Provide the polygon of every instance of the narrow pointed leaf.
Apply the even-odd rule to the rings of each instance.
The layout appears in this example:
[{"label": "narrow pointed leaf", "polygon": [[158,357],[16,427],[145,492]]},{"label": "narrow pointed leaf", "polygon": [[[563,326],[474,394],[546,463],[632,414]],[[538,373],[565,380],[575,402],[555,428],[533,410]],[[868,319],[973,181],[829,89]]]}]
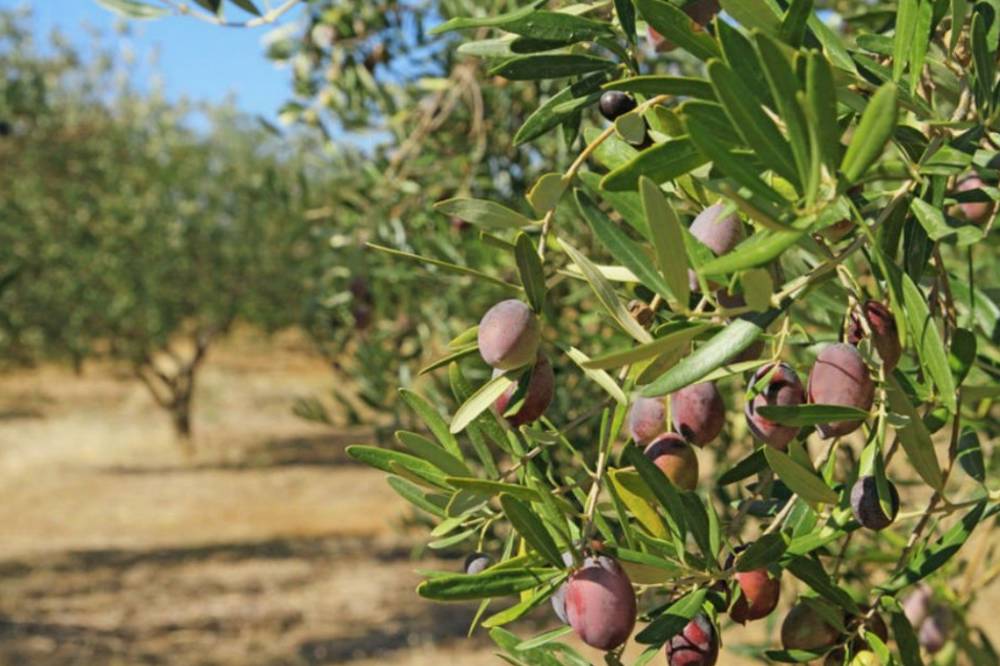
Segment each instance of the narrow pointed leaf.
[{"label": "narrow pointed leaf", "polygon": [[417,589],[418,594],[424,598],[442,601],[455,601],[507,596],[538,586],[562,574],[562,562],[559,569],[542,568],[489,569],[477,575],[455,574],[441,575],[422,582]]},{"label": "narrow pointed leaf", "polygon": [[536,313],[541,313],[544,309],[546,290],[544,271],[535,246],[529,237],[523,233],[518,233],[515,243],[515,257],[519,273],[528,301]]},{"label": "narrow pointed leaf", "polygon": [[810,151],[806,118],[797,100],[797,95],[800,91],[800,84],[791,64],[779,44],[771,38],[760,33],[756,38],[756,44],[764,71],[779,113],[785,124],[789,142],[800,182],[805,183],[809,180]]},{"label": "narrow pointed leaf", "polygon": [[504,513],[513,526],[529,545],[553,565],[559,568],[563,567],[563,561],[559,550],[551,536],[530,506],[510,495],[502,494],[500,500]]},{"label": "narrow pointed leaf", "polygon": [[807,57],[806,76],[806,97],[809,110],[809,116],[816,125],[815,129],[823,162],[833,172],[840,159],[840,132],[837,122],[836,91],[830,65],[822,53],[811,51]]},{"label": "narrow pointed leaf", "polygon": [[795,557],[785,564],[785,568],[819,594],[830,602],[852,614],[858,614],[860,609],[848,593],[831,581],[830,577],[819,562],[807,557]]},{"label": "narrow pointed leaf", "polygon": [[569,43],[594,39],[612,34],[610,28],[607,24],[567,13],[549,11],[537,9],[533,4],[507,14],[485,18],[456,17],[433,29],[431,34],[440,34],[448,31],[484,27],[491,27],[539,40]]},{"label": "narrow pointed leaf", "polygon": [[645,177],[640,177],[640,190],[647,222],[652,238],[655,252],[660,271],[669,288],[670,293],[663,296],[672,295],[682,309],[687,307],[690,295],[690,287],[688,275],[689,263],[685,249],[682,229],[679,219],[657,184]]},{"label": "narrow pointed leaf", "polygon": [[699,588],[676,601],[634,637],[636,642],[644,644],[661,645],[667,642],[681,631],[696,614],[700,613],[707,594],[706,588]]},{"label": "narrow pointed leaf", "polygon": [[429,462],[446,474],[457,476],[472,476],[471,471],[463,462],[435,443],[419,434],[406,431],[400,431],[396,433],[396,438],[415,455]]},{"label": "narrow pointed leaf", "polygon": [[446,516],[445,511],[439,506],[427,499],[427,494],[421,487],[403,478],[390,475],[387,479],[388,483],[401,497],[417,507],[430,514],[443,518]]},{"label": "narrow pointed leaf", "polygon": [[681,137],[654,146],[639,153],[627,163],[615,169],[605,176],[601,183],[602,189],[614,191],[637,189],[639,176],[646,176],[657,183],[662,183],[679,177],[699,167],[708,161],[687,137]]},{"label": "narrow pointed leaf", "polygon": [[372,243],[365,243],[371,249],[417,262],[431,265],[442,269],[446,271],[473,277],[515,290],[520,290],[520,287],[477,270],[436,259],[419,255]]},{"label": "narrow pointed leaf", "polygon": [[745,572],[765,567],[780,561],[788,547],[788,542],[785,536],[780,533],[764,534],[751,544],[737,556],[735,563],[736,571]]},{"label": "narrow pointed leaf", "polygon": [[666,95],[697,98],[714,101],[715,95],[714,90],[708,82],[700,78],[658,75],[642,75],[613,81],[603,84],[605,89],[636,93],[647,96]]},{"label": "narrow pointed leaf", "polygon": [[713,162],[716,168],[741,186],[777,205],[787,206],[788,201],[760,178],[760,169],[744,154],[732,152],[727,145],[718,139],[718,134],[705,118],[697,114],[696,109],[692,109],[692,113],[686,113],[683,119],[691,140],[705,157]]},{"label": "narrow pointed leaf", "polygon": [[886,392],[889,405],[893,413],[906,417],[905,425],[895,427],[896,434],[911,464],[923,480],[935,489],[941,489],[943,485],[943,476],[935,453],[933,441],[920,415],[893,375],[887,376]]},{"label": "narrow pointed leaf", "polygon": [[781,480],[804,500],[810,503],[819,503],[836,504],[839,499],[838,494],[828,486],[822,480],[814,471],[804,468],[786,454],[770,446],[764,446],[764,453],[770,467]]},{"label": "narrow pointed leaf", "polygon": [[454,488],[468,491],[484,497],[492,497],[504,493],[528,501],[541,501],[536,491],[528,487],[499,481],[462,477],[447,477],[447,483]]},{"label": "narrow pointed leaf", "polygon": [[642,482],[638,474],[624,470],[610,470],[609,478],[618,496],[639,523],[655,537],[664,538],[668,536],[667,530],[652,504],[656,500],[648,489]]},{"label": "narrow pointed leaf", "polygon": [[610,352],[585,362],[584,367],[594,369],[610,369],[632,364],[671,352],[680,348],[695,337],[711,327],[707,323],[684,327],[657,338],[651,342],[621,350]]},{"label": "narrow pointed leaf", "polygon": [[345,450],[351,458],[375,468],[391,473],[399,473],[400,469],[413,475],[422,481],[443,489],[450,488],[445,480],[444,474],[430,463],[413,455],[372,446],[350,446]]},{"label": "narrow pointed leaf", "polygon": [[435,204],[434,209],[443,214],[453,216],[470,223],[491,229],[505,229],[522,227],[532,224],[532,220],[517,212],[493,201],[464,198],[453,198]]},{"label": "narrow pointed leaf", "polygon": [[807,23],[812,15],[813,0],[792,0],[780,26],[779,35],[782,41],[794,47],[800,47],[804,39]]},{"label": "narrow pointed leaf", "polygon": [[638,244],[632,240],[611,221],[581,189],[574,192],[578,209],[596,237],[617,261],[632,271],[643,284],[668,300],[672,294],[671,286],[656,269],[645,250]]},{"label": "narrow pointed leaf", "polygon": [[449,430],[454,434],[460,432],[478,416],[493,405],[496,401],[508,388],[514,384],[514,380],[506,374],[502,374],[493,378],[479,389],[464,403],[456,411],[451,422]]},{"label": "narrow pointed leaf", "polygon": [[[514,145],[520,145],[538,137],[567,120],[583,106],[593,103],[599,96],[602,84],[608,77],[605,73],[601,72],[586,76],[548,99],[532,113],[518,130],[514,138]],[[580,106],[564,107],[568,102],[577,102]]]},{"label": "narrow pointed leaf", "polygon": [[805,426],[844,421],[859,421],[867,419],[870,413],[856,408],[838,405],[816,404],[803,404],[794,406],[763,406],[758,409],[759,413],[765,418],[789,426]]},{"label": "narrow pointed leaf", "polygon": [[722,8],[740,24],[773,35],[777,34],[780,29],[780,17],[772,9],[771,5],[765,0],[721,0]]},{"label": "narrow pointed leaf", "polygon": [[927,233],[928,237],[932,240],[936,241],[955,234],[958,230],[949,226],[945,220],[944,215],[940,209],[919,198],[914,198],[910,203],[910,207],[918,221]]},{"label": "narrow pointed leaf", "polygon": [[764,313],[737,319],[656,380],[643,388],[641,394],[647,397],[662,396],[698,382],[718,367],[722,366],[748,348],[783,311],[776,309]]},{"label": "narrow pointed leaf", "polygon": [[464,456],[456,438],[449,431],[446,421],[430,403],[418,393],[407,389],[400,389],[400,395],[413,411],[417,414],[439,442],[451,455],[460,460],[464,460]]},{"label": "narrow pointed leaf", "polygon": [[773,122],[755,102],[755,96],[740,77],[730,68],[720,62],[711,62],[709,66],[709,75],[716,93],[734,126],[746,140],[748,146],[757,152],[761,160],[784,178],[796,185],[800,185],[791,149]]},{"label": "narrow pointed leaf", "polygon": [[618,384],[607,372],[602,369],[594,369],[589,367],[590,358],[578,349],[570,347],[566,353],[575,363],[580,366],[588,377],[600,386],[620,405],[628,405],[628,399]]},{"label": "narrow pointed leaf", "polygon": [[714,40],[703,30],[694,30],[690,19],[684,12],[668,2],[661,0],[634,0],[640,13],[650,26],[667,39],[699,59],[706,60],[719,55],[718,48]]},{"label": "narrow pointed leaf", "polygon": [[901,277],[903,302],[908,330],[922,364],[933,381],[936,388],[939,401],[953,413],[957,412],[956,387],[948,361],[948,354],[938,329],[921,292],[910,276],[904,273]]},{"label": "narrow pointed leaf", "polygon": [[895,127],[897,112],[896,85],[887,82],[871,97],[841,162],[840,169],[849,183],[853,183],[860,179],[881,154]]},{"label": "narrow pointed leaf", "polygon": [[657,499],[664,510],[668,526],[674,535],[682,538],[686,529],[686,512],[679,491],[662,471],[657,467],[634,445],[628,445],[624,450],[622,454],[623,461],[634,466],[645,484]]},{"label": "narrow pointed leaf", "polygon": [[648,332],[638,324],[625,308],[611,284],[591,261],[561,237],[559,241],[562,248],[584,276],[605,309],[619,325],[624,330],[640,343],[649,343],[653,339]]},{"label": "narrow pointed leaf", "polygon": [[996,512],[999,505],[994,505],[989,513],[985,512],[988,503],[984,500],[977,504],[939,538],[935,542],[924,549],[912,560],[902,572],[880,588],[889,593],[894,593],[925,578],[942,567],[959,551],[980,521]]},{"label": "narrow pointed leaf", "polygon": [[560,78],[613,69],[616,65],[612,61],[593,56],[580,54],[536,54],[510,58],[490,69],[489,74],[503,77],[512,80],[535,80]]}]

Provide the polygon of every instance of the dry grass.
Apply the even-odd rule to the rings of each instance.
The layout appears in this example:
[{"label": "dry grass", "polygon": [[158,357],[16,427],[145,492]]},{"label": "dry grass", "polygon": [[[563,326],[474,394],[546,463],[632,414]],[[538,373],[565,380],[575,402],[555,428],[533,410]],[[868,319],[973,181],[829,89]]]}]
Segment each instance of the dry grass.
[{"label": "dry grass", "polygon": [[[367,433],[337,433],[302,422],[289,412],[295,396],[324,393],[332,379],[328,369],[294,336],[265,343],[247,334],[212,353],[198,389],[195,423],[199,454],[186,461],[174,444],[168,418],[153,405],[142,386],[106,367],[89,367],[82,378],[54,367],[0,377],[0,664],[64,665],[69,664],[391,664],[411,666],[451,663],[473,666],[499,663],[486,639],[463,639],[473,606],[425,604],[413,592],[419,568],[457,568],[457,561],[412,561],[410,554],[419,537],[399,530],[405,507],[377,472],[351,464],[342,451],[346,444],[364,440]],[[734,643],[748,635],[741,629],[727,630],[726,637]],[[726,652],[720,664],[750,663]],[[552,622],[543,608],[536,621]]]}]

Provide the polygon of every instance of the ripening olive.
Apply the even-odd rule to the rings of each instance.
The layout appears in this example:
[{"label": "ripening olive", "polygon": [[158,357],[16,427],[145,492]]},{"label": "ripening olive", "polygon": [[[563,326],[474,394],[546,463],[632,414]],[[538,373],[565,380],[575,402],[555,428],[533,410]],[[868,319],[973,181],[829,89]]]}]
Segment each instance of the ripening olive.
[{"label": "ripening olive", "polygon": [[484,316],[479,324],[478,335],[479,350],[484,361],[495,368],[502,370],[514,369],[528,364],[536,359],[540,340],[540,325],[536,316],[526,304],[514,299],[508,299],[493,306]]}]

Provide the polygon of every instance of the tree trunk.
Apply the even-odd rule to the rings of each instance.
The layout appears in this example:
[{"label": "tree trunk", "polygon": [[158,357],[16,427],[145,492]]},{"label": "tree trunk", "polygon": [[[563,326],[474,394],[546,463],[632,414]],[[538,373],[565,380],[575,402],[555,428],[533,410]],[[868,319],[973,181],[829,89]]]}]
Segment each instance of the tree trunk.
[{"label": "tree trunk", "polygon": [[185,456],[189,458],[194,456],[195,450],[192,434],[191,413],[191,405],[190,394],[183,396],[177,396],[175,404],[170,407],[172,423],[177,440]]}]

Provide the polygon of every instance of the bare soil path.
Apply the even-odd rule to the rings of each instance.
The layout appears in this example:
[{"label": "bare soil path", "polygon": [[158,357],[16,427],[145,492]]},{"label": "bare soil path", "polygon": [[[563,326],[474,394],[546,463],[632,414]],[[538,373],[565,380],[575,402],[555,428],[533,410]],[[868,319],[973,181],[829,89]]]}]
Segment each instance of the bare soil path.
[{"label": "bare soil path", "polygon": [[[98,366],[79,377],[55,367],[0,376],[0,664],[41,666],[143,664],[291,665],[336,664],[427,666],[446,663],[473,666],[499,663],[487,638],[464,639],[474,606],[425,604],[414,593],[419,568],[458,568],[459,562],[412,558],[419,539],[401,526],[406,509],[378,472],[352,464],[343,453],[345,444],[365,440],[364,432],[331,434],[330,429],[307,424],[290,413],[295,396],[323,393],[333,377],[295,338],[269,343],[242,337],[211,354],[196,399],[195,424],[199,453],[195,460],[184,460],[173,442],[168,421],[137,383]],[[724,652],[721,665],[754,663]],[[539,626],[552,620],[540,611]]]}]

